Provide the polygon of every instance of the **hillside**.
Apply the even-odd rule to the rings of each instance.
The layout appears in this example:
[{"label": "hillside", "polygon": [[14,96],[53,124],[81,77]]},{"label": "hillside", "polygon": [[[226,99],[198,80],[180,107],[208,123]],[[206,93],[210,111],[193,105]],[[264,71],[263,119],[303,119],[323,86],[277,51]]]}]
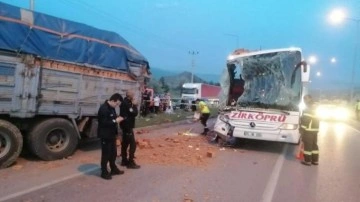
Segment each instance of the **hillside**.
[{"label": "hillside", "polygon": [[[176,98],[180,96],[182,84],[191,82],[192,73],[190,72],[185,71],[180,73],[170,74],[169,72],[161,71],[162,75],[168,75],[166,76],[157,76],[157,71],[152,71],[152,78],[149,84],[149,87],[153,88],[157,94],[161,94],[168,90],[172,96]],[[208,83],[208,81],[204,80],[198,76],[194,74],[194,83]],[[214,83],[217,83],[215,82],[210,81],[210,83]]]},{"label": "hillside", "polygon": [[[182,72],[182,73],[170,76],[166,76],[162,77],[167,85],[172,89],[177,88],[180,86],[182,86],[183,83],[190,83],[191,81],[192,74],[189,72]],[[205,83],[206,81],[202,79],[195,75],[194,76],[194,83]]]},{"label": "hillside", "polygon": [[[183,71],[172,70],[168,70],[160,68],[153,67],[151,68],[152,76],[152,77],[158,80],[162,77],[167,77],[176,75],[184,73]],[[205,73],[207,74],[201,73],[195,73],[195,75],[205,81],[209,82],[211,81],[215,83],[219,82],[220,77],[220,73],[218,74],[211,74]],[[190,73],[189,79],[191,79],[191,73],[189,72],[186,73]]]}]

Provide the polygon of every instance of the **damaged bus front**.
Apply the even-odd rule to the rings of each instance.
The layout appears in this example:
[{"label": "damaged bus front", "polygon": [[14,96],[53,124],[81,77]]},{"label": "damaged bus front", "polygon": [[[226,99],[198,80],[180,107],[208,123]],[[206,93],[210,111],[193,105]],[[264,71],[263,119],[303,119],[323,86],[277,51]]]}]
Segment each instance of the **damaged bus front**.
[{"label": "damaged bus front", "polygon": [[226,139],[230,137],[254,139],[294,143],[298,143],[300,137],[299,130],[299,123],[301,112],[301,105],[303,96],[306,92],[305,86],[309,79],[309,69],[306,63],[302,59],[301,50],[298,48],[289,48],[254,52],[242,51],[236,51],[228,57],[227,63],[227,67],[224,71],[221,80],[221,84],[222,90],[220,98],[220,113],[215,124],[214,129],[221,138]]}]

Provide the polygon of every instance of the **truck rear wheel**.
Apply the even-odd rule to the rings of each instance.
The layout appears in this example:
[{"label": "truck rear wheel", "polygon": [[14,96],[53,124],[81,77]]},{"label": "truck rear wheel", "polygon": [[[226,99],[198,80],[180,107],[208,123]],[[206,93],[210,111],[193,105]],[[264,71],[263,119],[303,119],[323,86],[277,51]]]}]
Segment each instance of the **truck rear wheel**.
[{"label": "truck rear wheel", "polygon": [[19,129],[14,125],[7,121],[1,120],[0,121],[0,168],[3,168],[7,167],[15,162],[19,155],[22,149],[23,145],[23,138]]},{"label": "truck rear wheel", "polygon": [[31,152],[43,160],[47,160],[47,161],[59,159],[64,158],[72,154],[75,150],[77,146],[79,140],[78,139],[76,130],[72,124],[68,120],[60,118],[52,118],[43,121],[37,124],[30,132],[28,136],[28,141]]}]

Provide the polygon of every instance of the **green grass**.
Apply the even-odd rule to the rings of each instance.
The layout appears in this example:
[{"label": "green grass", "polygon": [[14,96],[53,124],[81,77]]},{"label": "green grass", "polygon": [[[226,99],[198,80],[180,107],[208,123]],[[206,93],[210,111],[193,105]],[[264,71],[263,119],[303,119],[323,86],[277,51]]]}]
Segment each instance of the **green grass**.
[{"label": "green grass", "polygon": [[[149,126],[162,124],[165,123],[169,123],[188,119],[191,120],[194,114],[194,112],[188,112],[183,110],[177,109],[178,110],[174,110],[174,114],[158,113],[160,114],[150,114],[145,117],[138,117],[136,120],[136,128]],[[210,108],[211,112],[211,117],[216,117],[218,112],[218,108]]]}]

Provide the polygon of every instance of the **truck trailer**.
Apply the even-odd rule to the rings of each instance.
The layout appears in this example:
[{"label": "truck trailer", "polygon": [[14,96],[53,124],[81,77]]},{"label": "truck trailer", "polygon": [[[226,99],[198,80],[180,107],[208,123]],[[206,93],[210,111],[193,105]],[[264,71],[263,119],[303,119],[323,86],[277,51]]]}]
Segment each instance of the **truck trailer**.
[{"label": "truck trailer", "polygon": [[102,30],[83,24],[16,7],[0,2],[0,65],[0,168],[6,167],[14,163],[25,145],[34,154],[44,160],[52,160],[59,159],[69,156],[76,150],[79,140],[97,137],[97,113],[100,105],[114,93],[119,93],[124,96],[127,90],[132,90],[140,97],[140,89],[144,87],[148,79],[149,74],[149,64],[145,57],[119,35],[113,32]]},{"label": "truck trailer", "polygon": [[193,100],[200,99],[205,100],[213,104],[214,104],[218,103],[219,99],[219,97],[218,96],[221,90],[221,88],[222,87],[213,85],[202,83],[185,83],[182,85],[181,94],[181,98],[187,100]]}]

